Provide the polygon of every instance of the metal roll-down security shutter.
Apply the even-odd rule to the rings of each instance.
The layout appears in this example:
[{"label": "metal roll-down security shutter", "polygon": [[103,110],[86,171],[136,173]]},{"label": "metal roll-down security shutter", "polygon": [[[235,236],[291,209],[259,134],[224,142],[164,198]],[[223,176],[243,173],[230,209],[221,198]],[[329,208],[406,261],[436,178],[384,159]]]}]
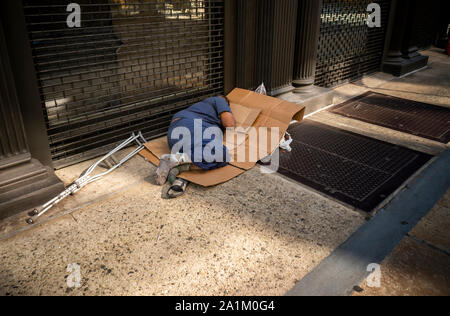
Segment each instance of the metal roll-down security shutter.
[{"label": "metal roll-down security shutter", "polygon": [[[375,72],[380,70],[383,56],[386,32],[391,2],[390,0],[381,0],[377,1],[369,0],[324,0],[324,4],[321,19],[321,27],[319,41],[317,66],[316,75],[316,85],[320,86],[329,87],[360,78],[362,75]],[[367,24],[367,19],[368,15],[367,10],[368,5],[373,2],[378,3],[381,7],[381,27],[368,28]]]},{"label": "metal roll-down security shutter", "polygon": [[128,137],[132,131],[142,131],[148,139],[165,135],[172,116],[178,111],[206,97],[223,93],[223,44],[224,0],[82,0],[74,1],[81,6],[81,28],[69,28],[67,24],[67,5],[73,1],[53,0],[24,0],[23,4],[41,97],[42,107],[45,115],[52,156],[56,169],[103,154]]}]

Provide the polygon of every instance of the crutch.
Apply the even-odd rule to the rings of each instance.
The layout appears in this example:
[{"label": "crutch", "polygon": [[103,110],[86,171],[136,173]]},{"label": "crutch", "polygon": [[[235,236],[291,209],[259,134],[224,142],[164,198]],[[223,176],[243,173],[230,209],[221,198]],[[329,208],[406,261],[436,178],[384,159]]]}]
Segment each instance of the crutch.
[{"label": "crutch", "polygon": [[[129,139],[128,139],[98,161],[81,174],[80,177],[57,196],[43,205],[39,208],[35,209],[28,214],[30,217],[26,222],[31,225],[35,223],[37,219],[63,200],[70,195],[73,195],[82,189],[82,188],[91,183],[99,180],[117,169],[127,162],[145,148],[144,145],[147,142],[141,132],[136,135],[134,132]],[[119,161],[115,160],[114,154],[127,147],[134,142],[136,142],[138,146],[135,150]],[[93,176],[94,170],[102,164],[106,164],[109,168],[107,171],[94,175]]]}]

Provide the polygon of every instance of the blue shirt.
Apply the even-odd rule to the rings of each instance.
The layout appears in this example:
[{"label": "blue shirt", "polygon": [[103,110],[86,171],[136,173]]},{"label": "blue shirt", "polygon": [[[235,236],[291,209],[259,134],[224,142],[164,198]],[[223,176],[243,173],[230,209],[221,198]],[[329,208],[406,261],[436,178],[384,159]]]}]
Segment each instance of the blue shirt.
[{"label": "blue shirt", "polygon": [[[176,114],[173,118],[172,123],[169,129],[168,138],[168,143],[171,150],[177,143],[181,142],[179,138],[173,138],[173,132],[176,128],[183,127],[189,129],[191,138],[186,139],[182,138],[182,143],[186,142],[186,148],[190,148],[191,152],[186,152],[190,157],[194,165],[204,170],[213,170],[227,165],[230,160],[230,156],[227,149],[224,145],[222,149],[223,156],[221,160],[212,162],[206,160],[203,151],[204,147],[214,140],[216,136],[207,139],[203,137],[197,140],[195,136],[195,120],[202,120],[202,128],[204,132],[208,128],[213,127],[224,128],[220,117],[222,113],[227,112],[231,113],[231,109],[226,100],[220,97],[212,97],[195,104],[187,109]],[[195,161],[195,153],[197,149],[202,155],[202,161]],[[220,140],[220,144],[222,144],[223,140]]]},{"label": "blue shirt", "polygon": [[224,98],[220,97],[212,97],[200,102],[195,104],[190,107],[189,108],[178,113],[173,117],[173,120],[178,119],[188,119],[192,120],[201,119],[204,126],[211,125],[223,127],[221,118],[221,114],[225,112],[230,112],[231,114],[231,109],[227,102]]}]

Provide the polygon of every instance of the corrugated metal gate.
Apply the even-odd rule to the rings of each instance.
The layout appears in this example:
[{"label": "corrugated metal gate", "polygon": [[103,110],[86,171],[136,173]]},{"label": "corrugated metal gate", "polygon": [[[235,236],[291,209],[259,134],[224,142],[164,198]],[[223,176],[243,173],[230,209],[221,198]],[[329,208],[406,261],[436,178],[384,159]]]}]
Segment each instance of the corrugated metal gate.
[{"label": "corrugated metal gate", "polygon": [[164,135],[174,113],[206,97],[223,93],[223,48],[224,0],[76,0],[81,7],[81,28],[69,28],[66,21],[69,14],[66,10],[71,1],[55,0],[23,0],[24,10],[47,126],[53,160],[58,168],[97,156],[108,151],[134,131],[141,130],[148,139]]},{"label": "corrugated metal gate", "polygon": [[[315,84],[319,86],[330,87],[345,82],[359,78],[364,74],[375,72],[380,70],[384,48],[386,30],[388,22],[391,0],[381,0],[377,1],[369,0],[324,0],[324,4],[321,19],[321,27],[319,40],[318,57],[316,73],[316,80]],[[369,4],[375,2],[381,5],[382,12],[382,28],[369,28],[366,23],[367,21],[367,8]]]}]

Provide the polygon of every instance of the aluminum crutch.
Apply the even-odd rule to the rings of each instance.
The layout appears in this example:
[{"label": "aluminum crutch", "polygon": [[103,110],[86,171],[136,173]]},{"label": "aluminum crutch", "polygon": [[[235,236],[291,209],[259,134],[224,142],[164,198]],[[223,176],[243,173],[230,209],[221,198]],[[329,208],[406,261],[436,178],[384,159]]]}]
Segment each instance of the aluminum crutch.
[{"label": "aluminum crutch", "polygon": [[[25,221],[29,224],[34,224],[37,220],[40,217],[52,208],[70,195],[73,195],[82,189],[82,188],[91,183],[99,180],[117,169],[127,162],[145,148],[144,144],[147,142],[140,131],[137,135],[133,133],[130,138],[125,141],[90,167],[80,175],[80,177],[70,185],[62,192],[57,196],[43,205],[39,208],[35,209],[28,214],[31,217]],[[133,141],[137,143],[138,147],[118,162],[113,156],[115,154],[133,143]],[[110,167],[107,171],[95,175],[93,174],[96,168],[111,159],[113,163],[108,162]]]}]

